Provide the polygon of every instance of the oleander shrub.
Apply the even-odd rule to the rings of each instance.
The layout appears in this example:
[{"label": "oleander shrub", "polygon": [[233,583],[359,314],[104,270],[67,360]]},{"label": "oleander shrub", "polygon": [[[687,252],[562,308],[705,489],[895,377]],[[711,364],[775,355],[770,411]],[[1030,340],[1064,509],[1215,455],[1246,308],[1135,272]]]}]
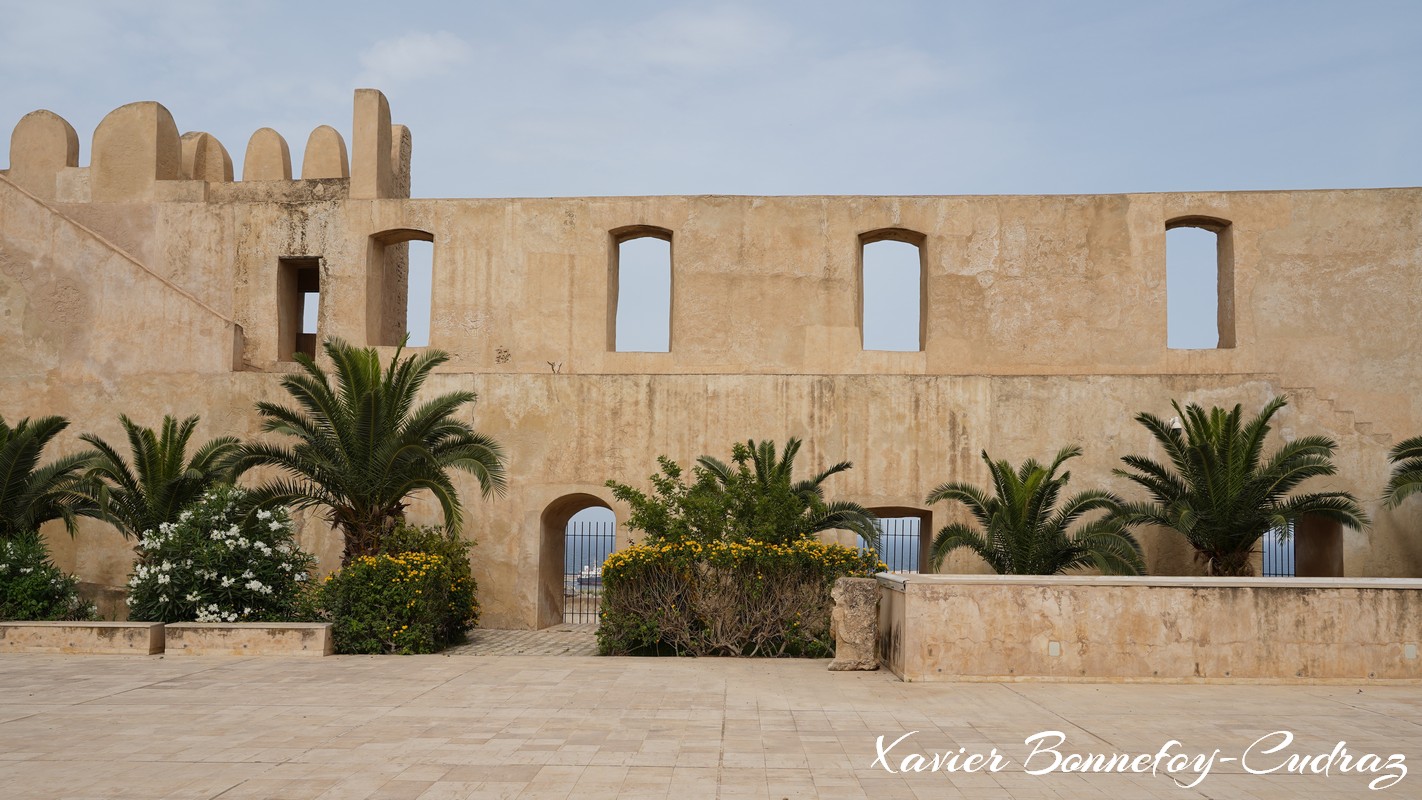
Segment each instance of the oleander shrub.
[{"label": "oleander shrub", "polygon": [[52,563],[43,541],[36,532],[20,533],[9,540],[0,540],[0,620],[90,620],[98,618],[94,606],[79,596],[77,579],[65,573]]},{"label": "oleander shrub", "polygon": [[612,553],[604,564],[600,627],[597,632],[600,652],[605,655],[776,656],[827,657],[834,653],[829,628],[832,583],[841,576],[868,576],[887,569],[873,550],[864,551],[804,538],[788,543],[770,543],[753,540],[712,542],[684,541],[636,546]]},{"label": "oleander shrub", "polygon": [[446,644],[452,579],[448,558],[435,553],[413,552],[391,553],[382,552],[353,558],[345,567],[328,577],[321,591],[320,603],[333,622],[332,631],[337,652],[349,654],[415,654],[436,652]]},{"label": "oleander shrub", "polygon": [[246,490],[232,486],[219,486],[209,490],[177,515],[177,521],[160,523],[157,528],[141,532],[136,548],[137,559],[128,583],[130,616],[134,620],[173,622],[307,621],[312,614],[307,596],[316,559],[298,547],[288,511],[281,507],[251,511]]}]

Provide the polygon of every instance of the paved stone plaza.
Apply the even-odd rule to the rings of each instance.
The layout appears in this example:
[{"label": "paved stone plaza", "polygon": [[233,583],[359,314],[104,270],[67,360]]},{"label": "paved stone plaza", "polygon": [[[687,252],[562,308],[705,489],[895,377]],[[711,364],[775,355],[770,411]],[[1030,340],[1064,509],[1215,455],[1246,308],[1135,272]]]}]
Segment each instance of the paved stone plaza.
[{"label": "paved stone plaza", "polygon": [[[1092,798],[1422,797],[1422,688],[1404,685],[1261,686],[1257,685],[903,684],[886,673],[829,673],[823,661],[633,659],[554,655],[293,658],[0,656],[0,796],[7,798],[552,798],[661,797]],[[1025,774],[1026,737],[1049,729],[1069,737],[1059,752],[1154,754],[1173,738],[1184,742],[1172,752],[1238,757],[1256,739],[1275,730],[1293,731],[1299,740],[1274,756],[1254,756],[1256,769],[1281,763],[1286,753],[1327,754],[1341,739],[1350,753],[1404,754],[1410,774],[1387,790],[1369,792],[1369,775],[1249,775],[1235,762],[1220,761],[1195,789],[1177,788],[1165,774]],[[997,772],[891,774],[874,765],[876,736],[896,737],[918,730],[886,759],[897,770],[911,753],[998,752],[1010,761]],[[504,647],[495,636],[484,639],[488,650]],[[464,652],[478,652],[478,638]]]}]

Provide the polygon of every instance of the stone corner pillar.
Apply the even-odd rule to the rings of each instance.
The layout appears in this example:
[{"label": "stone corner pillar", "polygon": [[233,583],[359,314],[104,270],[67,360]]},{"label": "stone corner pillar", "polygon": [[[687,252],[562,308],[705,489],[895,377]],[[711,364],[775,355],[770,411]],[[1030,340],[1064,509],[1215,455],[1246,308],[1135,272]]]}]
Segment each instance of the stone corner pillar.
[{"label": "stone corner pillar", "polygon": [[835,658],[827,667],[832,671],[877,670],[880,666],[877,652],[878,630],[878,581],[873,578],[846,578],[838,578],[830,594],[834,603],[831,615],[831,633],[835,640]]}]

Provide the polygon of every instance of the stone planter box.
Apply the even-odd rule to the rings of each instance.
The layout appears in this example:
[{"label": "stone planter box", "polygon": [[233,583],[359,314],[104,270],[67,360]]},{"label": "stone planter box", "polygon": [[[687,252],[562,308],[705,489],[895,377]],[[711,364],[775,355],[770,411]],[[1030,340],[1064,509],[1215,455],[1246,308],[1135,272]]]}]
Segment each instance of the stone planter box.
[{"label": "stone planter box", "polygon": [[166,655],[309,656],[320,657],[334,654],[334,644],[330,623],[175,623],[166,625]]},{"label": "stone planter box", "polygon": [[164,652],[164,624],[144,622],[83,622],[7,621],[0,623],[0,653],[102,654],[119,655],[148,655]]},{"label": "stone planter box", "polygon": [[954,680],[1219,681],[1313,682],[1317,681],[1422,680],[1422,579],[1105,577],[880,574],[879,580],[879,650],[881,662],[905,681]]}]

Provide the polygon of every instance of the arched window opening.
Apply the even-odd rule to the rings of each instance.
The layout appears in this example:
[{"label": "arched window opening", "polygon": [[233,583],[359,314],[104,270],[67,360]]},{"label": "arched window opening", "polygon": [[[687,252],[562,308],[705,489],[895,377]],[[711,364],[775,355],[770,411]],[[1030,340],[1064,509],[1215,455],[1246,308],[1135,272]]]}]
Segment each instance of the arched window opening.
[{"label": "arched window opening", "polygon": [[613,244],[609,285],[609,349],[619,352],[669,352],[671,348],[673,271],[671,232],[663,229],[638,226],[613,232]]},{"label": "arched window opening", "polygon": [[861,235],[861,298],[860,314],[863,350],[922,351],[924,342],[925,275],[923,253],[924,235],[899,229],[889,229]]},{"label": "arched window opening", "polygon": [[594,625],[598,622],[602,584],[602,564],[615,548],[617,520],[605,501],[591,494],[578,493],[564,496],[549,504],[542,515],[542,532],[540,552],[538,626],[542,628],[563,624]]},{"label": "arched window opening", "polygon": [[1170,349],[1199,349],[1232,348],[1235,344],[1232,242],[1230,225],[1227,221],[1204,217],[1183,217],[1171,221],[1166,224],[1167,294],[1167,344]]},{"label": "arched window opening", "polygon": [[[430,336],[428,320],[433,316],[433,292],[424,286],[432,286],[433,234],[415,229],[394,229],[373,235],[370,240],[367,268],[367,335],[370,345],[397,346],[409,333],[411,346],[418,346],[417,341],[427,344]],[[426,243],[414,245],[418,256],[416,277],[422,269],[429,278],[428,284],[412,283],[412,243]],[[411,307],[418,307],[423,324],[419,331],[412,328]]]},{"label": "arched window opening", "polygon": [[431,313],[433,294],[432,287],[434,246],[432,242],[413,240],[407,243],[408,253],[406,319],[406,328],[409,334],[409,345],[413,347],[429,346]]}]

